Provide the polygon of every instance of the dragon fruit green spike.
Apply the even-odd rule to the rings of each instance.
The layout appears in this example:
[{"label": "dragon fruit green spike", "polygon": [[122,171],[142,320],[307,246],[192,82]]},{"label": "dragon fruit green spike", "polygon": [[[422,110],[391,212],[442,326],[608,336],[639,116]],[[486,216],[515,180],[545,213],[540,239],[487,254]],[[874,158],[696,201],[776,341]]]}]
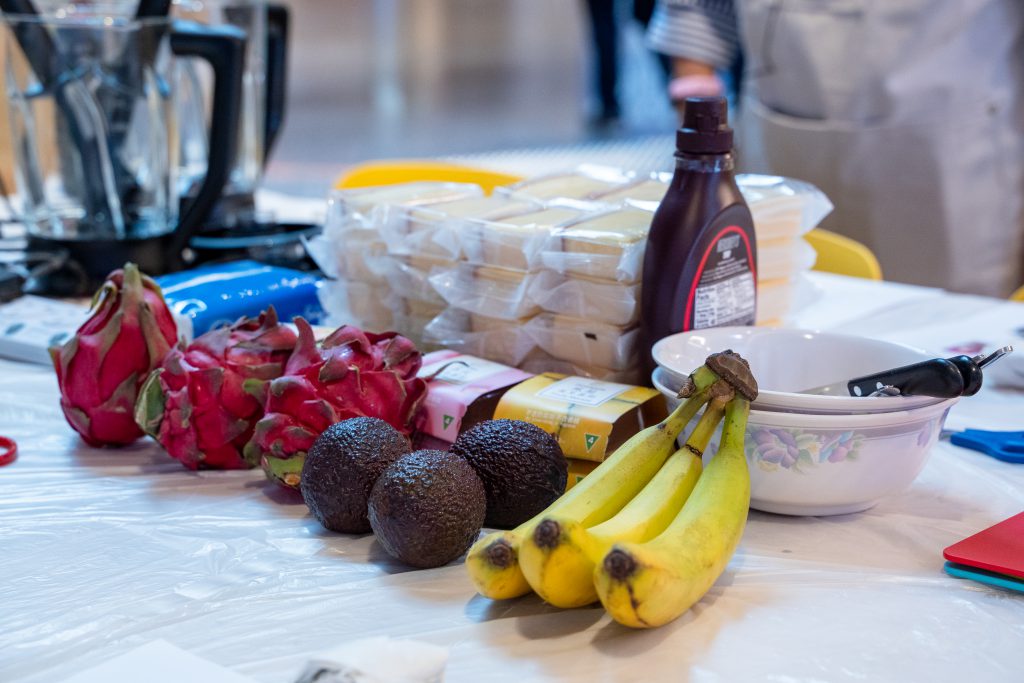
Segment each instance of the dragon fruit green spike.
[{"label": "dragon fruit green spike", "polygon": [[319,435],[331,424],[354,417],[378,417],[408,436],[416,428],[427,389],[426,383],[416,375],[422,364],[421,354],[410,340],[393,332],[378,334],[368,333],[352,326],[342,326],[317,345],[311,326],[301,318],[295,318],[299,340],[282,376],[269,384],[266,401],[266,415],[256,426],[252,439],[245,449],[245,457],[253,465],[260,464],[270,479],[297,490],[305,454]]},{"label": "dragon fruit green spike", "polygon": [[158,441],[169,454],[190,469],[244,469],[251,466],[242,458],[242,449],[252,436],[254,426],[262,416],[267,383],[280,376],[296,342],[296,334],[290,327],[279,324],[275,310],[271,307],[256,319],[243,317],[230,326],[213,329],[199,337],[186,347],[172,349],[160,367],[152,372],[140,392],[135,413],[136,423],[148,434]]},{"label": "dragon fruit green spike", "polygon": [[50,350],[56,371],[61,397],[61,406],[70,425],[92,446],[116,446],[131,443],[144,434],[134,422],[133,411],[139,389],[152,369],[160,364],[177,338],[176,326],[158,285],[150,278],[140,273],[136,265],[130,263],[110,274],[93,299],[91,316],[65,345]]}]

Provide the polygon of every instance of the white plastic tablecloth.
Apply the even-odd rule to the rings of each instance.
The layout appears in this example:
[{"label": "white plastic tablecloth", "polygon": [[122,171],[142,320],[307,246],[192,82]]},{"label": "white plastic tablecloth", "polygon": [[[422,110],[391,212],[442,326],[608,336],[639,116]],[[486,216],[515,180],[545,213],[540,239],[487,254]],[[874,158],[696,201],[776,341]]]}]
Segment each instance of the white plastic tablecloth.
[{"label": "white plastic tablecloth", "polygon": [[[705,598],[683,618],[658,630],[638,632],[614,624],[599,607],[562,611],[529,597],[497,604],[475,595],[460,561],[435,570],[409,570],[388,559],[372,538],[327,534],[299,502],[265,483],[261,472],[188,472],[145,440],[125,450],[96,450],[84,446],[62,419],[54,376],[47,368],[0,361],[0,432],[19,441],[21,457],[0,474],[0,681],[54,681],[158,638],[263,682],[291,682],[306,657],[350,639],[376,635],[411,638],[451,647],[448,681],[596,680],[791,681],[1024,681],[1024,596],[949,577],[942,570],[942,548],[1024,509],[1024,469],[941,442],[913,486],[865,513],[825,518],[794,518],[753,512],[741,545],[729,568]],[[1024,306],[973,297],[955,297],[937,290],[814,275],[824,294],[798,321],[803,327],[852,331],[941,349],[966,334],[984,335],[982,320],[1015,317],[1024,328]],[[988,388],[954,408],[949,428],[1024,429],[1024,392]]]}]

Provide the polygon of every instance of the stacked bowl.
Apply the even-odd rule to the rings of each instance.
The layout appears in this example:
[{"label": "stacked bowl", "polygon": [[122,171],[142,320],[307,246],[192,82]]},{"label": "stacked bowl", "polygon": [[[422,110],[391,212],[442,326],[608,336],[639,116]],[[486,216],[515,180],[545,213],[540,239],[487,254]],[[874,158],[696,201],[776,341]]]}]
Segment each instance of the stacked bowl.
[{"label": "stacked bowl", "polygon": [[959,400],[917,396],[854,397],[807,392],[854,378],[934,358],[931,354],[912,347],[854,336],[787,329],[728,327],[671,335],[653,346],[656,368],[651,379],[673,407],[679,403],[675,396],[684,379],[712,353],[732,348],[749,362],[761,392],[752,405],[747,429],[746,450],[751,476],[751,507],[762,511],[792,515],[834,515],[861,511],[872,507],[884,497],[905,489],[920,472],[940,435],[948,411]]}]

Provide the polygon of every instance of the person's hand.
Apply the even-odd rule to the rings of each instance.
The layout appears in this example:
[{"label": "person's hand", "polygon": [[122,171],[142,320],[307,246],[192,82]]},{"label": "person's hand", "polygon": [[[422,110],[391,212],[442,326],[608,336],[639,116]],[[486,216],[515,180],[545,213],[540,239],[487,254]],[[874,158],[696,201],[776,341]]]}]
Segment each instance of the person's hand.
[{"label": "person's hand", "polygon": [[668,85],[668,93],[670,100],[677,111],[680,122],[683,121],[686,97],[703,96],[722,96],[725,90],[724,83],[716,74],[713,65],[688,59],[676,58],[673,62],[673,78]]}]

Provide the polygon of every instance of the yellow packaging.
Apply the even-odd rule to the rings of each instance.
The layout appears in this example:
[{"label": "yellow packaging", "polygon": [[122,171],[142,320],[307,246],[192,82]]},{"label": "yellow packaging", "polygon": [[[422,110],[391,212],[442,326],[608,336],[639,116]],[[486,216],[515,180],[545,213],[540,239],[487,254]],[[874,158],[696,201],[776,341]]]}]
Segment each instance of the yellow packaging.
[{"label": "yellow packaging", "polygon": [[568,465],[568,473],[566,491],[570,490],[574,486],[595,469],[600,463],[592,461],[582,460],[574,458],[567,459]]},{"label": "yellow packaging", "polygon": [[543,373],[516,386],[503,396],[495,411],[494,418],[518,419],[532,423],[556,437],[566,457],[600,463],[620,445],[642,429],[663,420],[667,413],[664,397],[653,389],[553,373]]}]

